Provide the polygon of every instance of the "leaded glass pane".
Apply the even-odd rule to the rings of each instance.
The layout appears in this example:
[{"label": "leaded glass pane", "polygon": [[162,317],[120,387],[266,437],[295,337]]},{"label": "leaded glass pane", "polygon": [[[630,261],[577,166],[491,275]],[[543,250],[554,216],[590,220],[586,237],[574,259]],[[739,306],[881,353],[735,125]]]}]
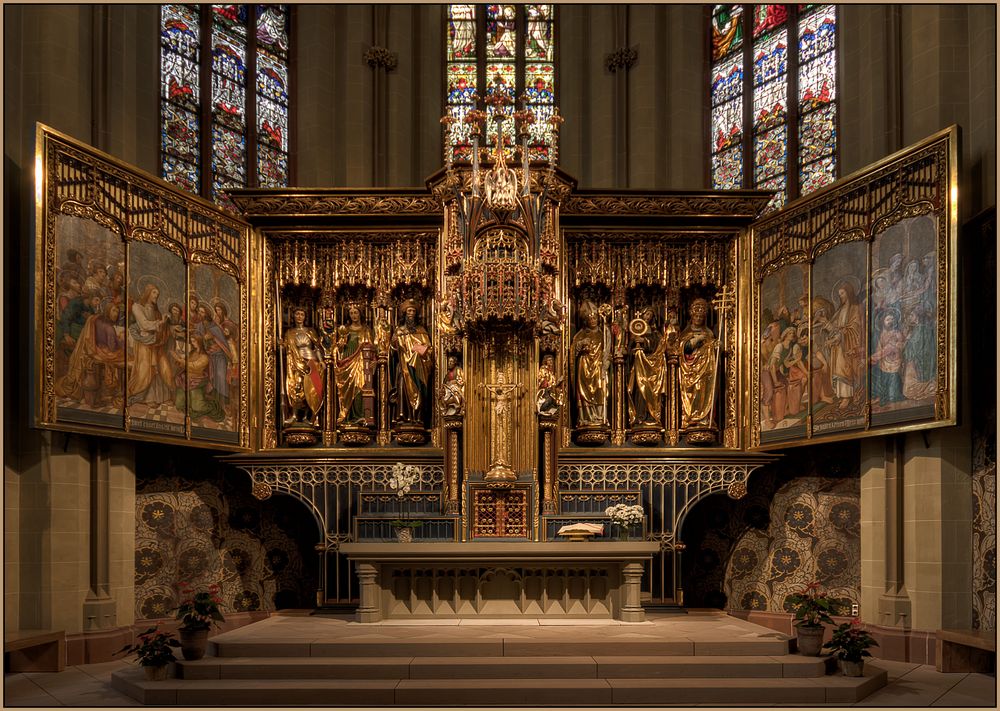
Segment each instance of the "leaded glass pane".
[{"label": "leaded glass pane", "polygon": [[717,65],[713,69],[711,96],[712,105],[717,106],[740,96],[743,89],[743,81],[742,58],[735,57]]},{"label": "leaded glass pane", "polygon": [[475,58],[476,48],[475,5],[449,5],[448,34],[448,61]]},{"label": "leaded glass pane", "polygon": [[527,21],[527,31],[525,45],[525,56],[528,61],[537,60],[549,62],[553,61],[553,27],[552,23],[553,5],[536,5],[530,4],[525,6],[525,13]]},{"label": "leaded glass pane", "polygon": [[737,144],[730,149],[713,155],[712,160],[712,188],[718,190],[726,190],[741,189],[743,182],[742,168],[743,164],[741,145]]},{"label": "leaded glass pane", "polygon": [[216,124],[213,128],[213,170],[216,175],[216,179],[229,186],[243,187],[246,183],[245,155],[246,147],[245,135]]},{"label": "leaded glass pane", "polygon": [[454,160],[467,160],[471,158],[471,145],[472,141],[470,128],[464,123],[464,117],[473,107],[473,97],[476,93],[477,69],[475,64],[460,64],[455,63],[447,65],[447,74],[448,92],[447,96],[448,114],[455,119],[450,128],[448,140],[448,145],[452,146]]},{"label": "leaded glass pane", "polygon": [[835,9],[834,5],[826,5],[820,7],[816,12],[800,19],[799,24],[799,64],[807,62],[835,48],[835,32],[836,28]]},{"label": "leaded glass pane", "polygon": [[213,5],[212,7],[214,22],[215,25],[245,41],[247,36],[246,30],[247,16],[249,6],[245,5]]},{"label": "leaded glass pane", "polygon": [[742,96],[731,102],[712,109],[712,117],[713,152],[718,152],[741,142],[743,133],[742,128],[743,109]]},{"label": "leaded glass pane", "polygon": [[806,194],[812,192],[832,183],[836,178],[836,174],[835,157],[831,155],[813,163],[803,166],[800,172],[800,177],[801,193]]},{"label": "leaded glass pane", "polygon": [[786,126],[782,125],[754,138],[754,156],[755,168],[754,177],[756,186],[761,186],[766,181],[781,173],[786,172],[787,158],[787,133]]},{"label": "leaded glass pane", "polygon": [[216,31],[213,36],[212,108],[214,120],[240,131],[245,129],[246,79],[245,74],[245,45],[241,45],[233,38]]},{"label": "leaded glass pane", "polygon": [[787,117],[787,84],[783,76],[780,80],[772,81],[762,86],[755,87],[754,94],[754,133],[759,133],[784,123]]},{"label": "leaded glass pane", "polygon": [[799,101],[800,111],[805,112],[834,101],[836,97],[836,77],[835,54],[831,52],[800,66],[799,77]]},{"label": "leaded glass pane", "polygon": [[258,178],[260,187],[288,187],[288,157],[286,153],[275,150],[262,143],[258,149]]},{"label": "leaded glass pane", "polygon": [[529,127],[529,157],[533,160],[548,160],[550,147],[553,140],[553,133],[549,120],[552,116],[555,102],[554,89],[554,66],[550,64],[526,64],[525,93],[527,97],[527,106],[535,113],[535,122]]},{"label": "leaded glass pane", "polygon": [[256,36],[259,50],[263,49],[278,57],[283,59],[287,58],[288,44],[288,16],[287,5],[264,5],[257,5],[258,11]]},{"label": "leaded glass pane", "polygon": [[819,110],[806,114],[801,118],[799,136],[799,153],[800,163],[807,163],[816,160],[822,156],[834,153],[836,146],[835,105],[828,105]]},{"label": "leaded glass pane", "polygon": [[494,59],[505,60],[514,58],[516,51],[516,5],[486,5],[486,55],[488,60]]},{"label": "leaded glass pane", "polygon": [[787,31],[783,30],[754,45],[754,57],[753,80],[755,88],[771,81],[784,78],[787,70]]},{"label": "leaded glass pane", "polygon": [[188,6],[180,5],[164,5],[162,9],[161,50],[161,96],[169,101],[186,105],[193,109],[198,106],[199,96],[198,66],[200,42],[197,12]]},{"label": "leaded glass pane", "polygon": [[753,36],[755,39],[762,35],[779,27],[786,22],[788,15],[788,8],[786,5],[764,4],[753,6],[754,14],[754,21]]},{"label": "leaded glass pane", "polygon": [[197,165],[181,161],[166,153],[163,156],[163,178],[172,184],[191,192],[198,193],[199,189],[200,173]]},{"label": "leaded glass pane", "polygon": [[785,203],[787,199],[787,187],[786,176],[782,174],[757,185],[758,189],[767,190],[773,190],[777,191],[765,208],[764,213],[769,212],[781,208]]},{"label": "leaded glass pane", "polygon": [[163,124],[161,128],[161,144],[164,152],[178,158],[196,165],[199,160],[199,142],[198,129],[199,123],[197,114],[166,102],[162,106],[162,112]]},{"label": "leaded glass pane", "polygon": [[742,5],[715,5],[712,20],[712,34],[713,62],[742,47],[743,34],[742,25]]}]

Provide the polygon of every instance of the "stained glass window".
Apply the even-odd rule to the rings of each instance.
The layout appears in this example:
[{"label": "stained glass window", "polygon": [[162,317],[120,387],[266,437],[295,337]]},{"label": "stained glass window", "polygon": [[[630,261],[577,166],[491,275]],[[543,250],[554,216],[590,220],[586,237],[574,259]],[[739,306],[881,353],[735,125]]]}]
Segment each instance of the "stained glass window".
[{"label": "stained glass window", "polygon": [[[289,179],[288,8],[283,5],[165,5],[161,9],[161,169],[164,178],[178,186],[210,198],[227,207],[232,207],[221,190],[231,187],[287,187]],[[200,92],[204,76],[211,93],[206,97]]]},{"label": "stained glass window", "polygon": [[777,191],[767,209],[777,209],[789,200],[831,183],[837,177],[836,48],[836,14],[834,5],[713,5],[710,23],[712,54],[710,97],[711,101],[711,182],[714,189],[760,188]]},{"label": "stained glass window", "polygon": [[[545,4],[499,5],[448,5],[446,19],[446,78],[448,115],[453,118],[446,140],[452,160],[469,160],[471,156],[471,134],[463,119],[478,104],[491,116],[498,110],[483,100],[501,91],[514,102],[503,110],[509,117],[521,103],[534,113],[535,120],[529,129],[529,155],[532,160],[548,160],[555,136],[548,121],[553,114],[556,102],[554,14],[554,6]],[[487,119],[486,146],[493,146],[496,140],[496,123]],[[511,143],[512,125],[506,123],[507,144]]]}]

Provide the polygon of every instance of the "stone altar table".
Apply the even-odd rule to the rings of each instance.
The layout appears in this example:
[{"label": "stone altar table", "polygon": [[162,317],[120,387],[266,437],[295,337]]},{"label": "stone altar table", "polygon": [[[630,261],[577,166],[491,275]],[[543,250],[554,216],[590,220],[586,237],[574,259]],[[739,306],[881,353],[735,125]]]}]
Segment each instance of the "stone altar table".
[{"label": "stone altar table", "polygon": [[355,618],[360,622],[376,622],[387,619],[552,617],[556,618],[611,619],[639,623],[646,619],[640,603],[640,586],[645,562],[660,550],[657,542],[495,542],[457,543],[346,543],[338,549],[353,562],[360,582],[360,602]]}]

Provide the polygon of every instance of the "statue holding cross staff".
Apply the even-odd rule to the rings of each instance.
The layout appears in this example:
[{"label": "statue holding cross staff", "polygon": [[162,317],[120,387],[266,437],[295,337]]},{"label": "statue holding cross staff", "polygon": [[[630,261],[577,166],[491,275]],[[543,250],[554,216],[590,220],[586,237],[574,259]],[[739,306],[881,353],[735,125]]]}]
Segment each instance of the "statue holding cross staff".
[{"label": "statue holding cross staff", "polygon": [[491,445],[491,465],[483,480],[489,482],[503,482],[516,481],[517,476],[510,464],[512,455],[510,450],[511,438],[510,430],[511,420],[511,403],[521,389],[519,384],[508,384],[504,375],[501,371],[497,376],[497,382],[482,385],[495,400],[491,408],[490,435]]}]

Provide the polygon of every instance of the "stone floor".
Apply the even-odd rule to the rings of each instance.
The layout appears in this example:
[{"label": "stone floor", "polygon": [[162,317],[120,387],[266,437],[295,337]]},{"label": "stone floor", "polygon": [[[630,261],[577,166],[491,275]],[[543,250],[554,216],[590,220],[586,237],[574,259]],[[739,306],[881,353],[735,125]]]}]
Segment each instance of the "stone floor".
[{"label": "stone floor", "polygon": [[[219,638],[260,642],[269,635],[286,640],[297,637],[314,638],[321,629],[323,637],[362,642],[390,638],[427,641],[438,635],[458,636],[469,641],[487,639],[499,632],[498,627],[518,626],[517,634],[536,641],[558,637],[562,643],[581,634],[581,642],[598,632],[606,642],[675,639],[696,634],[699,639],[740,644],[741,639],[760,636],[761,627],[727,616],[651,616],[648,622],[632,624],[609,621],[596,631],[592,620],[585,624],[566,620],[554,625],[547,621],[519,620],[513,626],[507,623],[429,620],[423,623],[360,625],[346,618],[314,617],[273,617],[252,626],[225,633]],[[995,676],[979,674],[944,674],[936,672],[932,666],[873,659],[869,663],[888,671],[889,685],[855,705],[874,707],[973,707],[996,708],[997,688]],[[111,672],[128,665],[124,660],[76,666],[59,673],[5,673],[3,707],[51,707],[62,706],[95,707],[137,706],[138,702],[110,688]]]}]

